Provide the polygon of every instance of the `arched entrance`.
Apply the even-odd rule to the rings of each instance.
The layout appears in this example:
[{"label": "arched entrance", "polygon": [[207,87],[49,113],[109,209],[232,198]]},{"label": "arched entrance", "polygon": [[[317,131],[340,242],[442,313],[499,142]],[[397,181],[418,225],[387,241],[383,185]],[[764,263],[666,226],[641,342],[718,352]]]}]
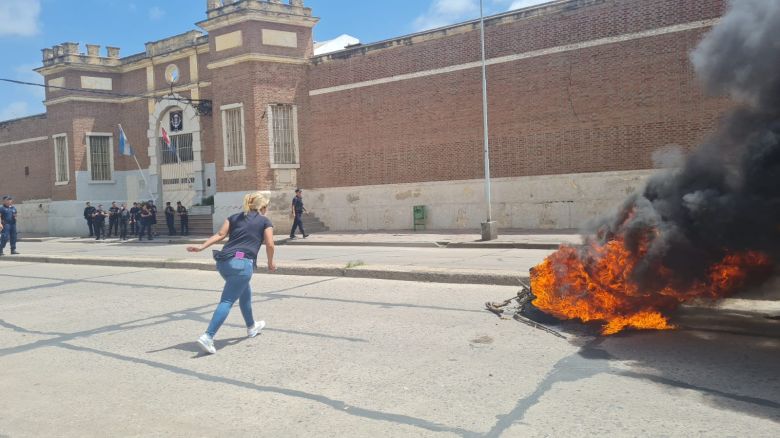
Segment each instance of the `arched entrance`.
[{"label": "arched entrance", "polygon": [[[173,98],[165,98],[156,103],[154,111],[149,117],[149,128],[148,132],[150,165],[149,171],[151,180],[152,192],[161,208],[166,201],[175,204],[179,200],[187,207],[200,202],[204,194],[204,169],[202,152],[200,120],[194,108],[190,105],[183,103],[184,98],[175,94]],[[171,143],[170,149],[162,142],[162,127],[166,130]]]}]

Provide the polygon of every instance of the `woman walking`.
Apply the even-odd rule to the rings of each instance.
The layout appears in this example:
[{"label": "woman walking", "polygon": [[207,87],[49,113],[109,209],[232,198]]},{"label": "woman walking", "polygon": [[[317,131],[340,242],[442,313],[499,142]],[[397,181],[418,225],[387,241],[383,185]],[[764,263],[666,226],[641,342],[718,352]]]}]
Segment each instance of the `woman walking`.
[{"label": "woman walking", "polygon": [[273,227],[271,222],[265,215],[269,201],[260,191],[245,195],[243,203],[243,212],[235,214],[226,219],[218,233],[199,246],[187,247],[188,252],[200,252],[229,236],[229,240],[220,251],[214,251],[214,255],[220,275],[226,280],[220,302],[205,333],[198,340],[199,346],[207,353],[212,354],[216,353],[213,338],[226,319],[234,303],[238,300],[241,313],[246,324],[248,336],[253,338],[266,326],[264,321],[255,321],[252,314],[250,281],[254,270],[258,253],[262,244],[266,244],[267,265],[270,273],[276,270],[273,260],[274,252]]}]

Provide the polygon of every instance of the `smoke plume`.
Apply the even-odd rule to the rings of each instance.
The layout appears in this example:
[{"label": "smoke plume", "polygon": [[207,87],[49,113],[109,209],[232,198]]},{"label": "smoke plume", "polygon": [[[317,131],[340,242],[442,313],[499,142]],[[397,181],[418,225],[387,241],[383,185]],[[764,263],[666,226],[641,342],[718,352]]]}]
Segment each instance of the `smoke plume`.
[{"label": "smoke plume", "polygon": [[673,286],[683,288],[707,275],[708,268],[730,253],[745,251],[761,251],[776,262],[780,253],[780,1],[754,0],[735,0],[721,21],[705,38],[690,56],[697,73],[707,90],[713,94],[726,94],[739,104],[738,108],[728,115],[712,138],[694,151],[679,169],[659,174],[650,180],[643,192],[628,199],[618,214],[595,223],[595,238],[603,244],[620,234],[629,250],[637,251],[640,245],[650,245],[642,250],[643,256],[631,274],[634,281],[646,292],[658,292],[668,285],[669,278],[659,279],[659,268],[670,270]]}]

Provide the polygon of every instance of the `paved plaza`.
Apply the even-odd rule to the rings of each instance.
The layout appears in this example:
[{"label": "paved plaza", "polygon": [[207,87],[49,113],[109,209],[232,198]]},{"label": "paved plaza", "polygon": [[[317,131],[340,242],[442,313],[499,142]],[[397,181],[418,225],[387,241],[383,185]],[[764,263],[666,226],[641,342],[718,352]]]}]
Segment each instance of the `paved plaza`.
[{"label": "paved plaza", "polygon": [[484,302],[514,295],[514,287],[403,282],[344,278],[256,275],[253,280],[255,314],[269,323],[260,337],[248,340],[237,308],[217,337],[217,355],[201,356],[194,341],[205,328],[217,301],[222,282],[216,272],[4,262],[0,272],[0,436],[291,436],[471,437],[510,436],[777,436],[780,420],[779,339],[697,331],[632,333],[597,339],[582,330],[570,331],[561,339],[511,320],[501,320],[481,309]]}]

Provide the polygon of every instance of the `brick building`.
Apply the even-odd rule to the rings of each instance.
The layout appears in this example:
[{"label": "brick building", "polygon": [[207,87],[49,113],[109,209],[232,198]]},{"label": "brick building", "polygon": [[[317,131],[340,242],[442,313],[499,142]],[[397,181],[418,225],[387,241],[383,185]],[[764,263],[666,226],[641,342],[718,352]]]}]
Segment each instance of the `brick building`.
[{"label": "brick building", "polygon": [[[45,114],[0,123],[0,192],[14,194],[21,208],[21,230],[67,235],[83,233],[82,203],[149,199],[195,204],[214,195],[214,223],[239,208],[242,194],[250,190],[268,191],[278,228],[286,228],[292,187],[305,187],[307,207],[334,230],[411,229],[413,205],[427,205],[429,229],[477,228],[484,217],[479,22],[469,22],[315,56],[311,32],[318,20],[301,0],[206,0],[207,19],[196,24],[202,29],[147,44],[143,53],[121,58],[118,48],[108,47],[104,55],[98,45],[65,43],[43,50],[43,64],[38,70],[47,86]],[[611,209],[652,173],[654,153],[675,144],[686,151],[704,140],[730,102],[704,96],[687,55],[724,12],[726,0],[559,0],[486,18],[488,92],[494,213],[501,228],[573,228]],[[139,172],[134,157],[121,155],[117,148],[120,123],[144,172]],[[172,149],[161,142],[162,128],[169,132]]]}]

